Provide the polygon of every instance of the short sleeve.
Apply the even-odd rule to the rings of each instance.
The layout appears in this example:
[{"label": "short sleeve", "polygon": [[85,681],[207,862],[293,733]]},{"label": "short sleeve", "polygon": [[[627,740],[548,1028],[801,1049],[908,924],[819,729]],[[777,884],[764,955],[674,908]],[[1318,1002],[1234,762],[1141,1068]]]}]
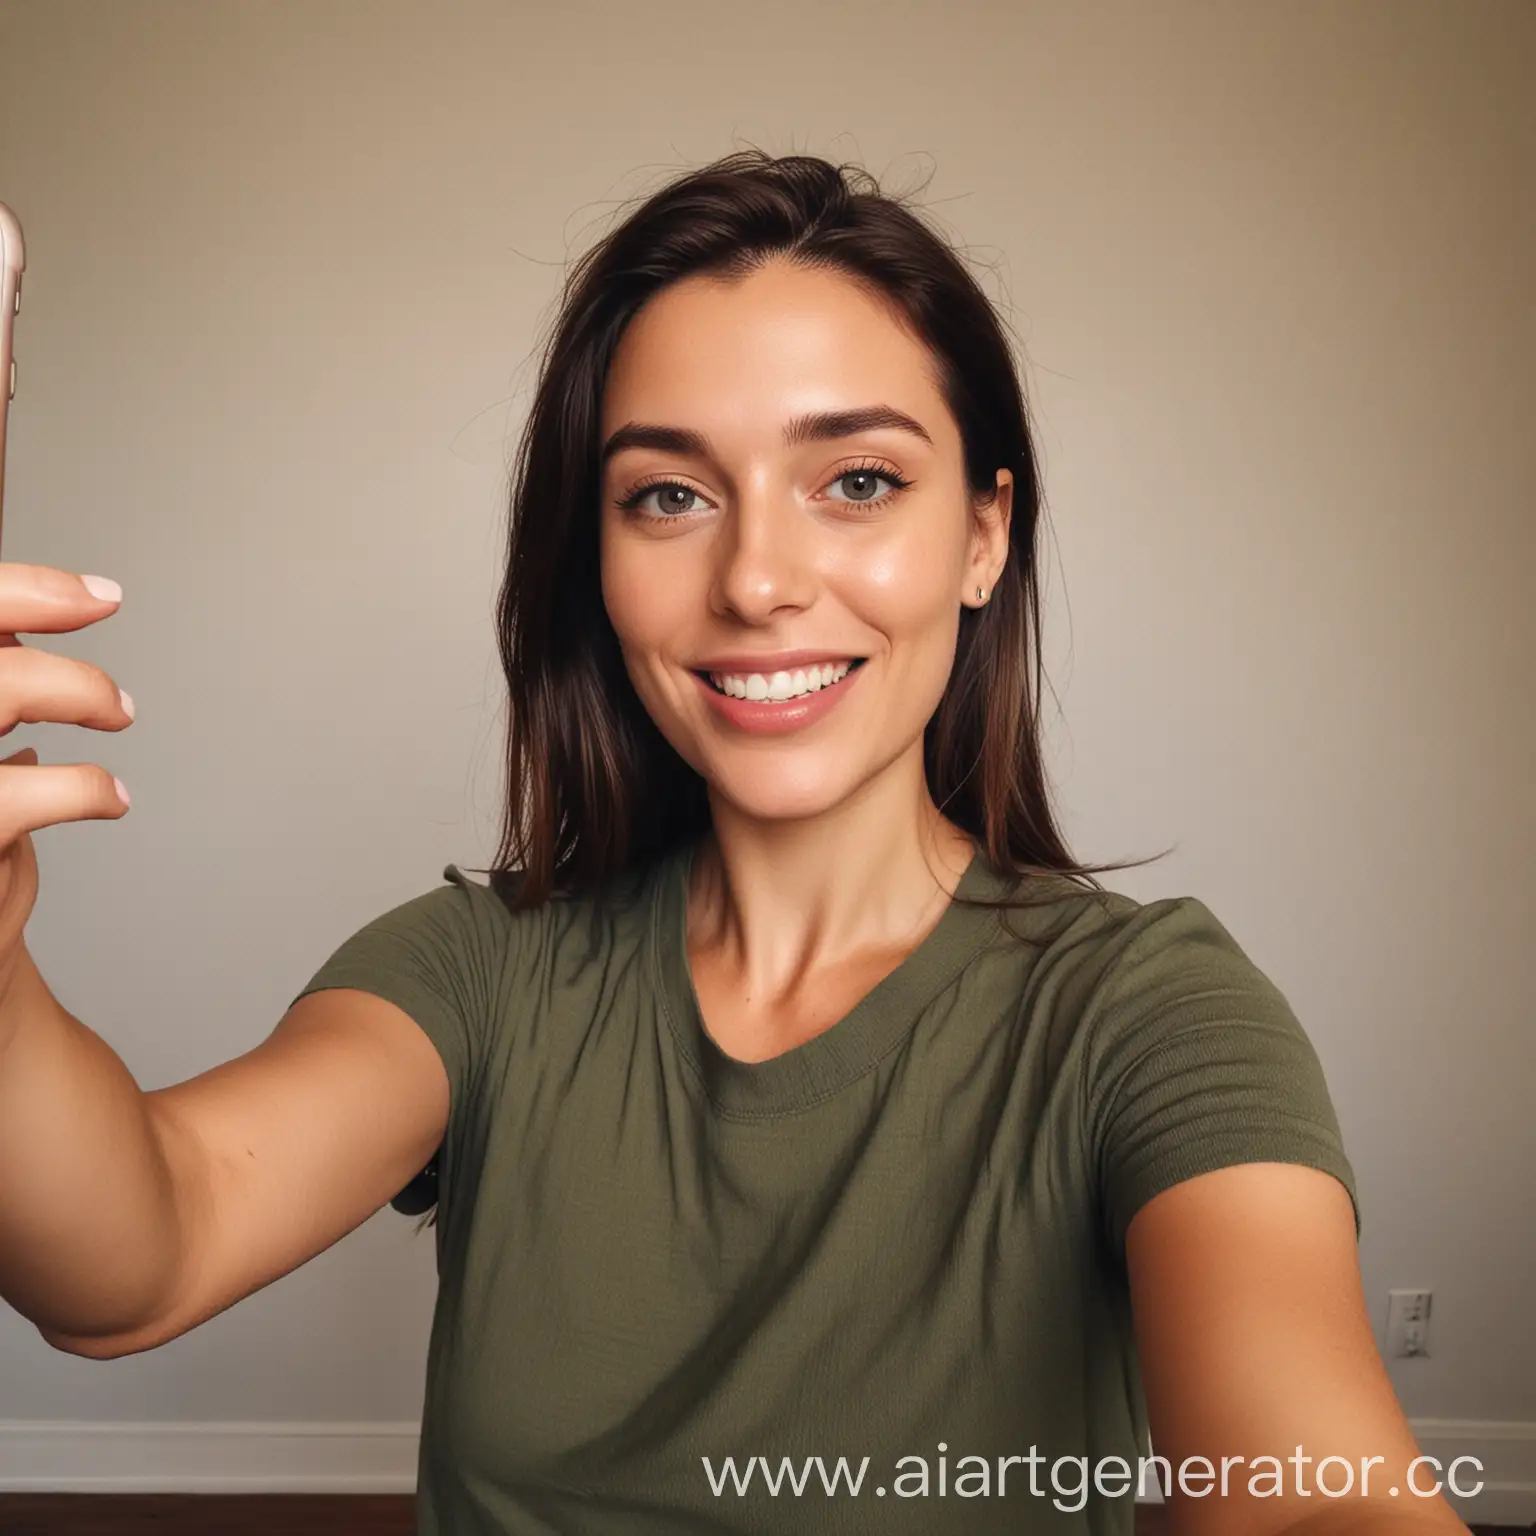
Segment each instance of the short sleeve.
[{"label": "short sleeve", "polygon": [[496,893],[468,879],[454,864],[442,871],[447,884],[402,903],[368,922],[339,945],[293,1000],[326,988],[357,988],[392,1002],[414,1020],[428,1036],[442,1058],[450,1085],[449,1143],[453,1144],[480,1077],[494,1027],[511,928],[509,912]]},{"label": "short sleeve", "polygon": [[1116,936],[1106,968],[1090,1002],[1089,1055],[1084,1121],[1090,1132],[1104,1232],[1116,1256],[1123,1256],[1126,1231],[1135,1213],[1155,1195],[1183,1181],[1223,1167],[1256,1162],[1296,1163],[1326,1171],[1343,1183],[1353,1205],[1357,1240],[1362,1225],[1355,1181],[1318,1055],[1287,1000],[1202,902],[1185,897],[1161,900],[1139,908]]}]

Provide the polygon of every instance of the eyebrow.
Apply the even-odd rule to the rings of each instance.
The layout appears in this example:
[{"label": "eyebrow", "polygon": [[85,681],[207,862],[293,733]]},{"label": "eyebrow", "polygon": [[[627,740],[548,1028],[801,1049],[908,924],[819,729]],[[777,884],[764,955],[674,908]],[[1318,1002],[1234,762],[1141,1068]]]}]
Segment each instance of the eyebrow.
[{"label": "eyebrow", "polygon": [[[837,439],[879,429],[892,429],[906,432],[933,446],[931,435],[915,419],[890,405],[879,404],[856,408],[810,413],[795,418],[786,424],[783,436],[786,447],[794,447],[804,442]],[[623,449],[637,447],[714,459],[714,452],[707,436],[693,429],[645,423],[630,423],[616,430],[604,444],[599,465],[604,468],[612,457]]]}]

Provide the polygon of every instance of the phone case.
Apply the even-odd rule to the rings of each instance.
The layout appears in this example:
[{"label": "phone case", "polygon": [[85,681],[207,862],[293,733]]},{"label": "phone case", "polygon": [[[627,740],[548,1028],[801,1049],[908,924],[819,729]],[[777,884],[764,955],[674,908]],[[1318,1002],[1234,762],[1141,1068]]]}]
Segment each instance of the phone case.
[{"label": "phone case", "polygon": [[20,307],[21,276],[25,266],[25,249],[19,220],[9,207],[0,202],[0,529],[3,529],[3,518],[7,429],[10,402],[15,393],[16,367],[13,347],[15,320]]}]

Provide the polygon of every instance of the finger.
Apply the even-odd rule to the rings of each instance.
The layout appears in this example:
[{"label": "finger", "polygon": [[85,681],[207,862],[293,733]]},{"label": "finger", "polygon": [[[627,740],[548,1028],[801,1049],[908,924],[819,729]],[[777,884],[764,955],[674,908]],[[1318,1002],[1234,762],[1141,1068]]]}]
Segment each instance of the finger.
[{"label": "finger", "polygon": [[[0,764],[0,846],[8,846],[24,832],[70,821],[120,818],[128,808],[125,787],[119,795],[120,781],[100,765],[87,763],[35,766],[36,751],[26,747]],[[32,764],[24,761],[30,755]]]},{"label": "finger", "polygon": [[[13,562],[0,562],[0,633],[13,636],[22,633],[57,633],[79,629],[113,614],[121,604],[121,588],[108,578],[85,576],[51,567]],[[96,593],[86,583],[98,584]]]},{"label": "finger", "polygon": [[133,702],[106,672],[92,663],[24,646],[14,655],[0,653],[0,736],[8,733],[18,724],[57,723],[74,724],[102,730],[123,730],[133,719]]}]

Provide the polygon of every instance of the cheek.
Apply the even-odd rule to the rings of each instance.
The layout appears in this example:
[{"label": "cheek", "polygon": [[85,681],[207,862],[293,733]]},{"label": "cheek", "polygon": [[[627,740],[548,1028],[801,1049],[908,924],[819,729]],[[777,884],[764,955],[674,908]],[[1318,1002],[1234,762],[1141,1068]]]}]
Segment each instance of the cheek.
[{"label": "cheek", "polygon": [[632,666],[642,660],[640,653],[662,642],[673,626],[678,599],[677,583],[664,581],[653,556],[655,552],[621,536],[605,537],[601,549],[601,589],[609,620]]},{"label": "cheek", "polygon": [[935,508],[935,516],[914,519],[902,529],[869,544],[840,563],[839,584],[866,619],[888,636],[894,645],[930,637],[936,640],[946,631],[952,631],[958,618],[959,588],[965,554],[958,532],[947,526],[948,520]]},{"label": "cheek", "polygon": [[680,710],[685,714],[692,685],[668,659],[686,654],[691,637],[697,631],[700,600],[690,560],[678,560],[675,547],[627,539],[621,533],[611,540],[605,538],[600,554],[601,591],[608,617],[620,647],[626,671],[644,708],[686,760],[692,761],[685,744],[673,737]]}]

